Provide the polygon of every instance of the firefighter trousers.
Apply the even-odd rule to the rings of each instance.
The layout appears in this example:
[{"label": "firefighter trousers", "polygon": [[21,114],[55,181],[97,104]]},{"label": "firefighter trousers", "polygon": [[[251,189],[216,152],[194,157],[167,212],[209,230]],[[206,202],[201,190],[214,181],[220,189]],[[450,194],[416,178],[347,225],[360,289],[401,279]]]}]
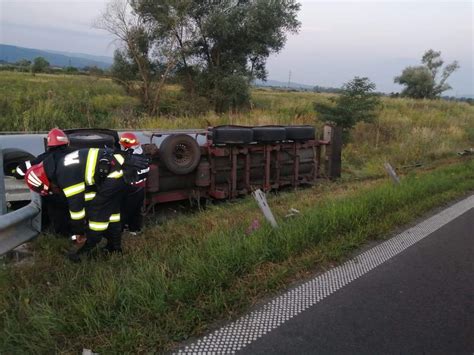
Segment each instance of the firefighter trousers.
[{"label": "firefighter trousers", "polygon": [[86,234],[87,240],[83,247],[79,249],[78,254],[91,251],[104,237],[108,240],[106,248],[110,251],[121,251],[121,219],[120,212],[121,202],[126,191],[126,185],[122,178],[106,178],[98,187],[96,195],[93,200],[90,201],[87,209],[88,227]]},{"label": "firefighter trousers", "polygon": [[130,232],[138,232],[141,230],[143,217],[142,216],[142,209],[144,201],[145,195],[145,191],[144,187],[128,186],[127,191],[122,201],[121,213],[122,223],[123,228],[127,225]]},{"label": "firefighter trousers", "polygon": [[71,233],[70,232],[70,214],[68,208],[68,203],[66,198],[63,193],[55,194],[42,197],[42,201],[44,210],[47,216],[46,223],[50,223],[55,233],[65,237],[69,237]]}]

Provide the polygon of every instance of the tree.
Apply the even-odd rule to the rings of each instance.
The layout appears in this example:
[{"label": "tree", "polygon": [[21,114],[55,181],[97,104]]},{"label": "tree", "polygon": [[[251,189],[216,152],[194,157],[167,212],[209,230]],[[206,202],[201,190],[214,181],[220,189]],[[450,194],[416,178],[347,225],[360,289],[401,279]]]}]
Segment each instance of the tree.
[{"label": "tree", "polygon": [[63,71],[66,73],[71,74],[75,74],[79,72],[78,68],[72,66],[68,66],[63,69]]},{"label": "tree", "polygon": [[139,96],[147,112],[151,115],[156,114],[159,104],[163,85],[175,63],[173,56],[164,43],[153,43],[153,29],[145,19],[131,7],[131,0],[112,0],[107,6],[106,10],[96,22],[95,27],[106,30],[115,36],[120,45],[120,49],[116,50],[112,70],[113,79],[126,88],[127,92]]},{"label": "tree", "polygon": [[380,104],[380,100],[379,96],[375,91],[376,86],[366,77],[355,77],[353,80],[343,85],[340,96],[330,98],[330,103],[314,103],[315,111],[321,115],[324,120],[343,128],[346,136],[348,132],[356,123],[361,121],[368,122],[372,122],[376,119],[377,109]]},{"label": "tree", "polygon": [[103,76],[104,74],[104,70],[94,65],[92,66],[85,66],[83,69],[83,71],[87,72],[90,75],[99,76]]},{"label": "tree", "polygon": [[26,59],[22,59],[20,60],[15,63],[17,66],[24,67],[30,67],[31,63],[31,61]]},{"label": "tree", "polygon": [[[132,94],[135,84],[139,79],[138,70],[138,66],[134,61],[130,59],[125,50],[118,49],[114,53],[114,60],[110,70],[113,80],[117,82],[125,88],[127,94]],[[142,97],[143,102],[146,97]],[[141,84],[145,86],[147,84]]]},{"label": "tree", "polygon": [[34,75],[36,73],[43,73],[48,71],[50,65],[48,61],[45,58],[41,57],[36,57],[33,62],[32,66],[31,67],[31,71],[33,74]]},{"label": "tree", "polygon": [[296,0],[285,0],[269,1],[247,0],[194,1],[190,0],[130,0],[134,10],[153,30],[153,39],[156,44],[175,43],[174,53],[177,53],[176,74],[182,74],[184,88],[191,94],[195,93],[209,99],[217,112],[246,105],[249,101],[249,85],[254,78],[266,79],[266,60],[270,54],[280,51],[285,44],[287,32],[297,32],[300,25],[297,19],[297,13],[300,7]]},{"label": "tree", "polygon": [[422,58],[422,65],[413,67],[411,66],[404,69],[401,75],[394,78],[394,82],[405,86],[401,94],[405,96],[418,99],[425,98],[432,99],[439,98],[444,91],[451,89],[451,86],[446,82],[450,75],[459,68],[459,63],[455,61],[445,66],[442,72],[441,76],[438,81],[438,74],[444,62],[441,58],[441,52],[430,49],[431,50],[426,51]]}]

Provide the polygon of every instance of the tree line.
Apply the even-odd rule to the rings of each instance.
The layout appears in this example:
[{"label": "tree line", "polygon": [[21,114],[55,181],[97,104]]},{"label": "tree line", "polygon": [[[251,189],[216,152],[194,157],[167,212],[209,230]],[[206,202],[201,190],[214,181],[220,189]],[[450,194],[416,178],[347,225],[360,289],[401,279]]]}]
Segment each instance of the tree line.
[{"label": "tree line", "polygon": [[[294,0],[261,1],[257,0],[112,0],[95,24],[97,28],[104,29],[113,34],[119,43],[110,72],[113,79],[131,95],[139,97],[146,112],[152,115],[159,113],[161,96],[165,83],[177,83],[181,88],[184,101],[194,107],[212,107],[216,112],[235,111],[250,107],[250,86],[254,79],[266,80],[266,61],[271,53],[276,53],[284,47],[288,33],[297,33],[300,26],[297,15],[301,5]],[[393,80],[404,87],[400,95],[405,97],[435,99],[451,88],[446,80],[460,66],[456,61],[447,65],[441,70],[444,63],[440,53],[430,49],[422,56],[422,65],[407,68]],[[352,89],[372,94],[376,87],[366,78],[357,78],[338,90],[326,90],[315,86],[317,91],[339,92],[343,95]],[[344,117],[349,121],[347,110],[341,106],[346,103],[342,95],[339,111],[330,113],[331,109],[319,107],[326,115]]]},{"label": "tree line", "polygon": [[[218,113],[250,108],[250,86],[255,79],[267,79],[266,62],[270,54],[279,52],[283,48],[289,33],[297,33],[301,25],[297,18],[300,4],[295,0],[111,0],[94,25],[113,34],[119,46],[114,55],[114,62],[107,74],[130,95],[138,97],[145,112],[150,115],[160,114],[160,105],[165,84],[178,84],[181,89],[178,100],[189,107],[191,114],[212,109]],[[315,87],[314,91],[337,93],[328,103],[315,103],[315,109],[325,119],[349,129],[359,121],[373,121],[380,99],[375,86],[368,78],[356,77],[339,89]],[[407,67],[393,80],[404,87],[399,96],[421,99],[436,99],[452,87],[446,81],[459,67],[458,61],[445,65],[440,52],[429,49],[421,59],[421,65]],[[29,68],[32,74],[52,71],[48,62],[39,56],[33,62],[25,61],[16,64],[21,68]],[[67,67],[62,72],[77,73],[77,68]],[[89,67],[89,74],[104,74]]]},{"label": "tree line", "polygon": [[14,63],[0,62],[0,70],[10,71],[25,72],[29,72],[34,75],[38,73],[59,74],[76,74],[91,75],[100,76],[107,75],[106,71],[96,66],[86,66],[82,68],[78,68],[73,66],[59,67],[55,67],[51,66],[49,62],[43,57],[36,57],[31,61],[26,59],[22,59]]}]

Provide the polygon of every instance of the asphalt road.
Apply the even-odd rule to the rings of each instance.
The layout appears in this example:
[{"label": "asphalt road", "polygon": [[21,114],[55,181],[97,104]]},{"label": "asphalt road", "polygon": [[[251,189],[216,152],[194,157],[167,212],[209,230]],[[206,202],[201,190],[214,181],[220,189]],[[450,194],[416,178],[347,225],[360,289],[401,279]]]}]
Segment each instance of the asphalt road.
[{"label": "asphalt road", "polygon": [[474,350],[474,208],[381,265],[285,323],[243,349],[242,354],[273,354],[347,353],[377,354],[396,353],[409,354],[432,353],[447,354],[460,353],[473,354]]},{"label": "asphalt road", "polygon": [[392,354],[474,354],[474,194],[393,237],[363,252],[339,266],[319,275],[260,306],[241,318],[218,329],[204,337],[182,346],[178,353],[209,354],[231,353],[250,354]]}]

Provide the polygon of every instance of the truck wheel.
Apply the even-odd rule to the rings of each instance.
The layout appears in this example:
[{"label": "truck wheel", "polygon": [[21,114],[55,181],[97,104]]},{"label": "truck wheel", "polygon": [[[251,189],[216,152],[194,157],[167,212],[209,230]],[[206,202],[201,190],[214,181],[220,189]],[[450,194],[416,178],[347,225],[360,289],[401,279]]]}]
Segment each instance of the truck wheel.
[{"label": "truck wheel", "polygon": [[240,126],[226,125],[228,126],[220,126],[213,128],[212,133],[213,144],[248,144],[254,141],[253,133],[252,129],[248,127]]},{"label": "truck wheel", "polygon": [[284,127],[278,126],[261,126],[259,127],[254,127],[253,129],[254,141],[261,142],[265,143],[270,142],[282,141],[286,140],[286,131]]},{"label": "truck wheel", "polygon": [[312,126],[306,125],[303,125],[299,126],[289,126],[285,127],[286,133],[286,137],[288,140],[299,141],[314,140],[315,138],[315,128]]},{"label": "truck wheel", "polygon": [[4,175],[9,176],[15,176],[12,172],[19,164],[25,161],[30,160],[35,158],[35,156],[27,152],[20,149],[12,148],[6,148],[2,150],[3,154]]},{"label": "truck wheel", "polygon": [[70,142],[70,146],[72,149],[91,148],[103,148],[106,146],[110,148],[115,148],[115,142],[113,137],[109,135],[102,133],[96,132],[98,133],[90,132],[75,132],[77,133],[72,133],[68,135]]},{"label": "truck wheel", "polygon": [[170,172],[180,175],[184,175],[190,173],[195,170],[200,160],[201,154],[199,145],[191,136],[184,134],[175,134],[169,136],[164,139],[160,146],[160,155],[159,153],[160,160]]}]

